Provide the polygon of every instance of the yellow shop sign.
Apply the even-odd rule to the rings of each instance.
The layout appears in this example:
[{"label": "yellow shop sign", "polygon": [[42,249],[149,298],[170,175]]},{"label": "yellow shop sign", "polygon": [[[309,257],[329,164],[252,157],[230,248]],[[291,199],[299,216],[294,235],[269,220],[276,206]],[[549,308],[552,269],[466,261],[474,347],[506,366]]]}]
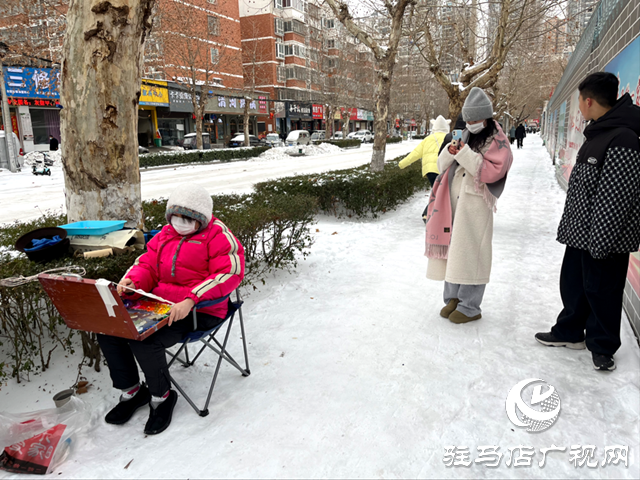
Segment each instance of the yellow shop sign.
[{"label": "yellow shop sign", "polygon": [[163,81],[149,80],[143,79],[141,87],[141,93],[139,101],[139,105],[162,106],[169,106],[169,96],[167,82]]}]

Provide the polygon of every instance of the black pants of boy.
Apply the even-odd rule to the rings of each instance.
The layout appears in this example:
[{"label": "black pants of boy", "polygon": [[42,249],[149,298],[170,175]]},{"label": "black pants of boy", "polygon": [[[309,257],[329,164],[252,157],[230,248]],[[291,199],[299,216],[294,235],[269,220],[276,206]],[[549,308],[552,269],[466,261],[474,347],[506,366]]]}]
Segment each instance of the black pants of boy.
[{"label": "black pants of boy", "polygon": [[433,187],[433,186],[438,175],[438,174],[434,172],[430,172],[426,175],[430,183],[431,187]]},{"label": "black pants of boy", "polygon": [[560,292],[564,307],[558,317],[556,325],[551,330],[555,337],[568,342],[580,342],[584,340],[588,349],[597,354],[613,356],[620,346],[620,331],[623,295],[628,267],[629,254],[610,254],[609,258],[602,260],[594,259],[588,251],[566,247],[560,278]]},{"label": "black pants of boy", "polygon": [[[192,314],[190,313],[186,318],[163,328],[141,341],[105,335],[97,335],[97,339],[108,365],[113,385],[116,389],[125,389],[133,386],[140,382],[136,360],[145,375],[145,379],[151,394],[155,396],[162,396],[170,389],[170,383],[165,374],[167,363],[166,349],[182,341],[187,334],[193,330]],[[221,323],[223,319],[202,313],[197,313],[198,330],[209,330]]]},{"label": "black pants of boy", "polygon": [[517,148],[522,148],[523,146],[523,138],[517,138]]}]

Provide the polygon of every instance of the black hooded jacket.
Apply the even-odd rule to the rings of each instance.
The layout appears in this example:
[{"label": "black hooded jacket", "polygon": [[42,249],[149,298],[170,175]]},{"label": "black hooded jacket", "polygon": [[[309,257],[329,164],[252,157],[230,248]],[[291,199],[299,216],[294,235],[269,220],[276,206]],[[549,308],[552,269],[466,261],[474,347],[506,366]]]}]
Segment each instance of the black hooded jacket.
[{"label": "black hooded jacket", "polygon": [[621,97],[611,110],[597,120],[590,123],[583,132],[586,140],[578,152],[575,165],[570,177],[564,212],[558,230],[558,241],[569,246],[588,251],[594,259],[606,259],[610,253],[624,253],[637,251],[640,244],[640,138],[640,107],[634,105],[628,93]]}]

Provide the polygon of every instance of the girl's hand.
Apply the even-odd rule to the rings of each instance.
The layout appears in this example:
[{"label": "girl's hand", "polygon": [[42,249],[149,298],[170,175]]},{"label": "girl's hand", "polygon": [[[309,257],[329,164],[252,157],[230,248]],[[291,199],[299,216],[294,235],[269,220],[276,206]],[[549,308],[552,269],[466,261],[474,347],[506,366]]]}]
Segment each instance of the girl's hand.
[{"label": "girl's hand", "polygon": [[127,278],[124,278],[117,286],[117,292],[119,295],[128,294],[132,294],[133,292],[122,287],[127,287],[132,289],[136,289],[136,287],[134,283],[131,279]]},{"label": "girl's hand", "polygon": [[174,322],[181,320],[187,316],[194,306],[195,302],[189,298],[178,303],[173,305],[170,312],[169,320],[168,324],[169,326]]},{"label": "girl's hand", "polygon": [[448,148],[449,153],[452,155],[456,155],[458,151],[457,147],[452,144],[450,144]]}]

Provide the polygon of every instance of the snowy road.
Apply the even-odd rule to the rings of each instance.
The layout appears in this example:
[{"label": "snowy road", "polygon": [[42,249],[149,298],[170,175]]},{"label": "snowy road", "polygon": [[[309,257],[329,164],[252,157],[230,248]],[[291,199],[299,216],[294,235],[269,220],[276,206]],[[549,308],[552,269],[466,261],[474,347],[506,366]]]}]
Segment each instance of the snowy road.
[{"label": "snowy road", "polygon": [[[618,478],[640,478],[640,351],[627,321],[623,319],[622,346],[616,355],[618,370],[606,373],[593,370],[589,352],[542,347],[533,338],[535,332],[548,330],[561,308],[558,281],[563,249],[554,239],[565,195],[556,182],[551,162],[537,135],[527,136],[524,149],[515,151],[515,160],[495,217],[493,272],[483,303],[482,320],[458,326],[437,315],[442,305],[442,284],[425,279],[424,230],[420,215],[428,198],[420,192],[406,204],[374,221],[320,217],[311,256],[292,274],[280,273],[246,298],[245,315],[252,375],[245,379],[229,366],[222,367],[208,416],[200,419],[183,399],[179,398],[170,430],[156,437],[145,437],[142,432],[148,413],[143,409],[124,427],[106,425],[102,417],[117,400],[105,367],[101,373],[84,370],[93,387],[82,398],[95,409],[90,426],[71,457],[52,476],[63,478]],[[555,387],[562,401],[558,422],[544,432],[531,434],[511,424],[504,409],[507,394],[517,382],[539,377]],[[15,412],[52,407],[51,395],[75,382],[79,354],[66,359],[54,351],[53,368],[44,375],[17,386],[12,379],[0,391],[1,409]],[[198,368],[174,372],[201,401],[206,394],[205,375],[213,374],[213,358],[206,353]],[[471,465],[446,467],[442,458],[447,446],[466,447]],[[629,446],[628,465],[602,465],[605,446]],[[495,469],[478,462],[480,447],[497,446],[501,462]],[[577,466],[581,447],[595,446],[594,458],[585,457],[591,466]],[[239,329],[231,337],[233,355],[240,354]],[[554,446],[565,450],[549,452],[543,468],[541,449]],[[19,478],[1,472],[0,478]]]},{"label": "snowy road", "polygon": [[[315,173],[358,166],[370,161],[372,148],[372,144],[364,144],[358,149],[349,149],[336,154],[304,157],[290,157],[279,160],[264,161],[258,158],[253,160],[227,163],[150,169],[141,169],[141,180],[142,198],[146,200],[168,196],[173,186],[180,183],[194,182],[200,184],[213,194],[228,193],[249,193],[255,183],[275,178],[297,174]],[[21,173],[14,174],[4,171],[0,175],[0,224],[13,221],[17,219],[28,220],[36,218],[46,211],[63,211],[64,199],[64,182],[61,166],[52,167],[52,176],[34,176],[26,166]],[[420,141],[407,141],[399,144],[388,144],[386,151],[386,159],[391,159],[410,152]]]}]

